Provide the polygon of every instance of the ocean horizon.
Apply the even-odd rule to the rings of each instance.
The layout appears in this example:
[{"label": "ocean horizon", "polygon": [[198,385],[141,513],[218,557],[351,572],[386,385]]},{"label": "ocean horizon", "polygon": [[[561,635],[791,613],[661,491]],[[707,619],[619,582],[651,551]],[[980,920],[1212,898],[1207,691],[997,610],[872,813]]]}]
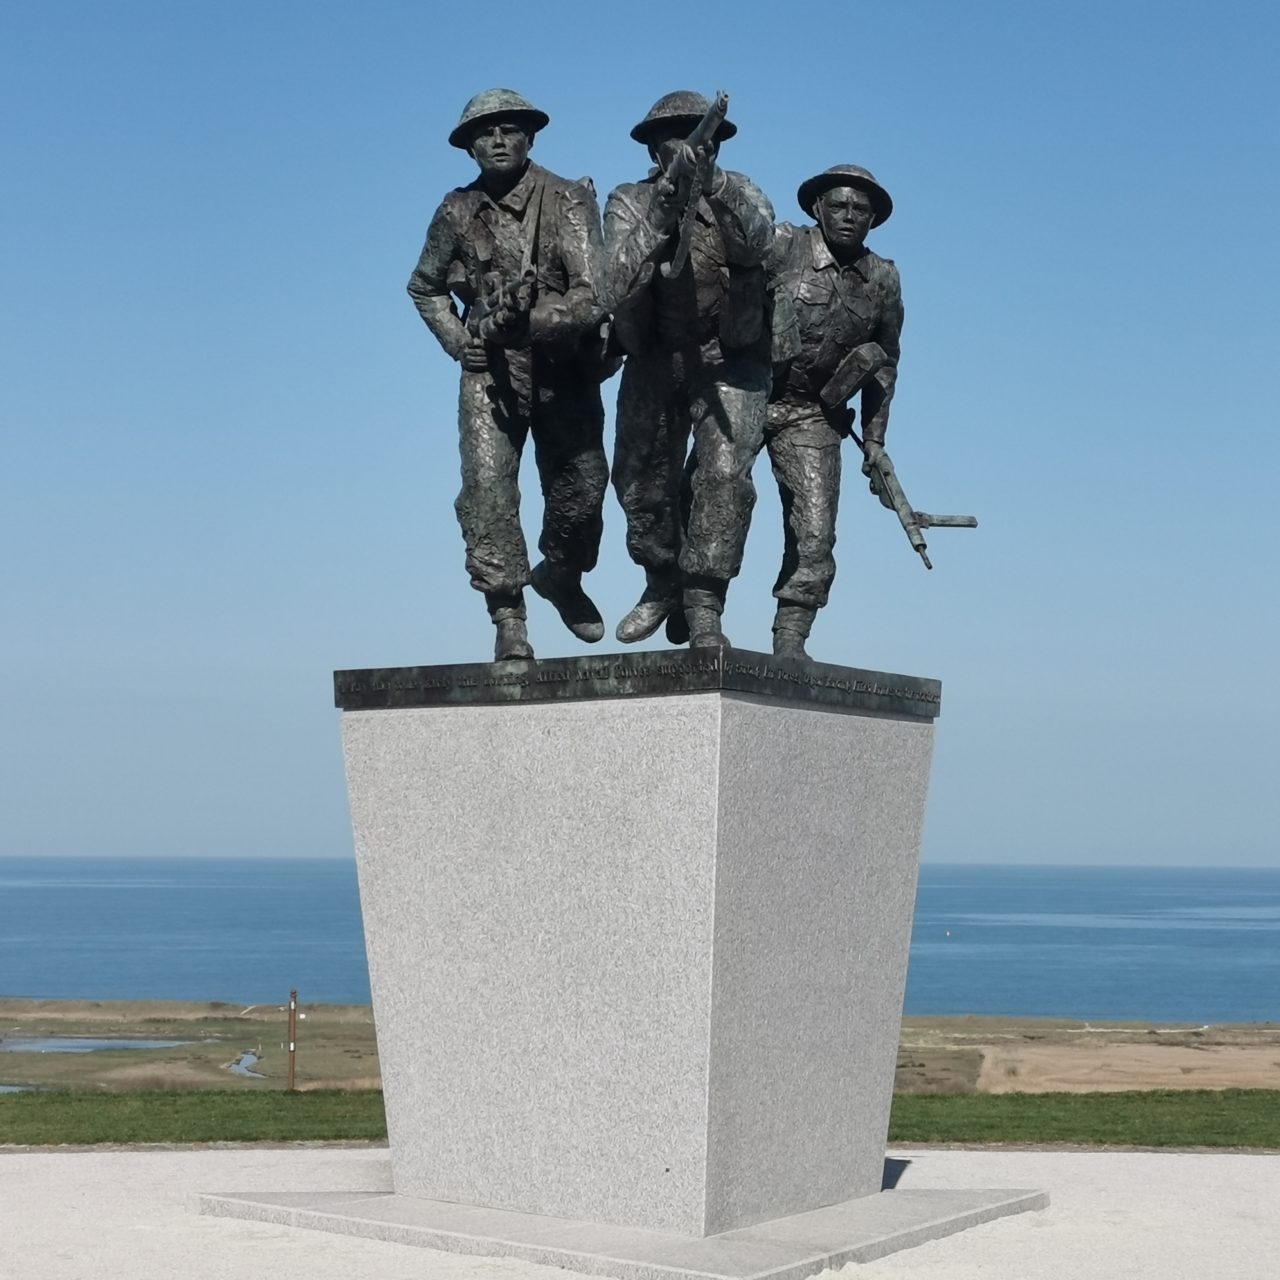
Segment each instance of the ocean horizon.
[{"label": "ocean horizon", "polygon": [[[905,1004],[906,1015],[983,1015],[1187,1023],[1280,1021],[1280,869],[1023,865],[931,862],[921,865]],[[296,987],[303,1002],[368,1004],[369,992],[354,862],[351,858],[0,857],[0,996],[41,999],[222,1001],[249,1004],[281,1001]]]}]

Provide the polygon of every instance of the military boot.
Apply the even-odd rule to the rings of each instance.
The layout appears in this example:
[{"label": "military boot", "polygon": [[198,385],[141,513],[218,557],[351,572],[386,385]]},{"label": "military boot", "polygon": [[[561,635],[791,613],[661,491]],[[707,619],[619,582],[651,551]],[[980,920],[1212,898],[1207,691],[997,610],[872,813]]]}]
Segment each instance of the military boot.
[{"label": "military boot", "polygon": [[581,586],[581,573],[569,570],[542,560],[531,572],[531,586],[536,593],[555,607],[564,625],[579,639],[588,643],[598,642],[604,636],[604,626],[601,614]]},{"label": "military boot", "polygon": [[646,569],[647,585],[637,604],[619,623],[615,632],[616,640],[626,644],[635,643],[650,637],[679,606],[679,593],[675,575]]},{"label": "military boot", "polygon": [[805,642],[810,632],[817,610],[810,607],[791,604],[779,603],[773,626],[773,654],[778,656],[808,659]]},{"label": "military boot", "polygon": [[491,618],[496,627],[495,658],[497,662],[519,659],[533,659],[534,653],[528,639],[526,625],[526,612],[521,591],[509,594],[503,593],[486,594],[486,601]]},{"label": "military boot", "polygon": [[683,608],[673,608],[666,619],[665,634],[669,643],[676,647],[684,645],[689,641],[690,635],[688,623]]},{"label": "military boot", "polygon": [[683,610],[688,626],[690,648],[713,647],[727,647],[729,643],[721,628],[721,620],[728,583],[705,579],[700,581],[700,585],[687,586],[682,595]]}]

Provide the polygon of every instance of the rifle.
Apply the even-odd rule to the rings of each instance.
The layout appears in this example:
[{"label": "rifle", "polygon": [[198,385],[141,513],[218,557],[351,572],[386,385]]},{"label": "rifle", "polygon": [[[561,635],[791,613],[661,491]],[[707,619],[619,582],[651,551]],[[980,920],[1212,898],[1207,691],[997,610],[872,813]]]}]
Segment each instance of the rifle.
[{"label": "rifle", "polygon": [[519,277],[506,282],[498,271],[484,272],[481,295],[467,313],[466,321],[468,329],[473,336],[503,345],[527,318],[536,299],[538,242],[545,184],[538,183],[530,231],[525,239]]},{"label": "rifle", "polygon": [[[708,189],[711,174],[700,167],[690,178],[687,198],[678,218],[679,235],[675,252],[670,262],[661,264],[660,269],[664,278],[671,279],[682,272],[689,256],[698,203]],[[695,152],[710,146],[727,115],[728,93],[719,91],[710,107],[685,140],[685,145]],[[686,177],[684,155],[682,151],[666,176],[678,185]]]},{"label": "rifle", "polygon": [[[977,528],[978,522],[974,516],[934,515],[914,510],[906,498],[889,455],[881,447],[879,455],[867,464],[871,491],[878,497],[882,505],[895,511],[912,547],[920,556],[927,570],[933,567],[927,553],[927,545],[920,530],[936,527]],[[866,457],[866,447],[863,441],[855,432],[850,431],[852,438]]]},{"label": "rifle", "polygon": [[[871,490],[884,506],[895,511],[913,548],[921,557],[926,568],[931,570],[932,566],[921,530],[936,527],[977,527],[977,518],[970,516],[940,516],[914,510],[906,498],[889,455],[881,448],[879,456],[866,464]],[[821,401],[831,409],[842,405],[865,386],[878,371],[889,363],[888,356],[877,342],[868,342],[852,348],[819,392]],[[850,429],[851,436],[865,456],[867,452],[864,441]],[[849,418],[852,422],[853,411],[849,410]]]}]

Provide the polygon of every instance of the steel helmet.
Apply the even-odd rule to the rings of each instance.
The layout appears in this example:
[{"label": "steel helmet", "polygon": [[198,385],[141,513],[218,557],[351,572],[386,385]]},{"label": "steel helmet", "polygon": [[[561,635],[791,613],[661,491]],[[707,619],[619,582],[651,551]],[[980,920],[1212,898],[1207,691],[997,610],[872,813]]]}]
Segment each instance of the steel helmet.
[{"label": "steel helmet", "polygon": [[448,140],[450,144],[461,149],[469,149],[469,141],[476,125],[482,121],[504,117],[516,118],[527,127],[531,135],[549,124],[549,116],[533,106],[520,94],[510,89],[496,88],[477,93],[464,107],[460,120],[450,134]]},{"label": "steel helmet", "polygon": [[[646,117],[631,130],[630,136],[636,141],[648,146],[649,137],[656,127],[672,121],[688,122],[690,130],[704,116],[711,106],[709,100],[699,93],[687,89],[670,93],[659,99],[650,110]],[[726,118],[715,134],[715,141],[724,141],[736,134],[737,127]]]}]

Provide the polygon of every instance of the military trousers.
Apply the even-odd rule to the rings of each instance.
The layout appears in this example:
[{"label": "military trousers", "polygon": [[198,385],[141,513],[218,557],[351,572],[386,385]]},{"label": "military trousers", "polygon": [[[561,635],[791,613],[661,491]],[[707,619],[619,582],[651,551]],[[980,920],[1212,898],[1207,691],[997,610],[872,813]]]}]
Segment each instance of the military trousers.
[{"label": "military trousers", "polygon": [[784,559],[772,594],[781,602],[817,609],[826,605],[836,569],[834,557],[844,435],[818,405],[770,404],[765,439],[773,472],[779,487],[784,519]]},{"label": "military trousers", "polygon": [[678,570],[687,578],[703,578],[726,582],[739,574],[755,493],[750,471],[763,442],[770,380],[770,366],[757,359],[733,356],[708,363],[681,353],[656,352],[629,357],[623,370],[617,410],[613,482],[627,522],[626,545],[631,558],[650,573],[674,579]]},{"label": "military trousers", "polygon": [[462,372],[458,415],[462,486],[454,506],[466,545],[466,565],[473,587],[491,597],[513,596],[530,582],[530,563],[520,518],[519,469],[526,441],[532,434],[544,503],[539,550],[549,563],[568,572],[584,573],[595,566],[602,534],[602,509],[609,469],[603,445],[603,408],[597,380],[568,375],[547,383],[534,380],[528,393],[519,395],[492,373]]}]

